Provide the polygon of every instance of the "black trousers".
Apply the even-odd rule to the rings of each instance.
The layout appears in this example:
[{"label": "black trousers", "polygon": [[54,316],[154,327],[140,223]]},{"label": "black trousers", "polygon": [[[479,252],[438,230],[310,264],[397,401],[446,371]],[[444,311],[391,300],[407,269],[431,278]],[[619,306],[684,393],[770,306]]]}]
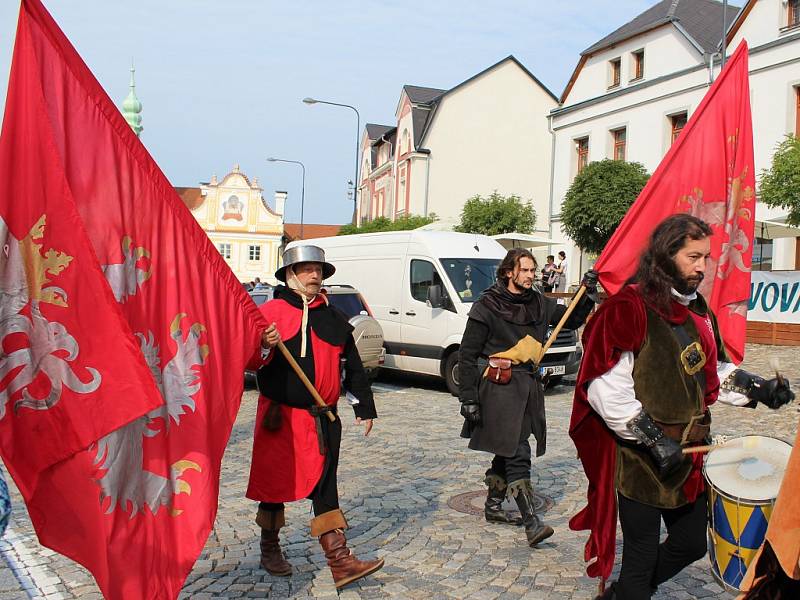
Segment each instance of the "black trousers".
[{"label": "black trousers", "polygon": [[487,475],[494,474],[505,479],[508,484],[517,481],[530,479],[531,469],[531,447],[526,435],[524,440],[520,440],[513,456],[507,457],[495,455],[492,461],[490,469],[487,471]]},{"label": "black trousers", "polygon": [[[308,497],[312,502],[314,514],[317,516],[339,508],[337,473],[342,429],[341,422],[338,416],[333,423],[323,414],[318,420],[320,424],[326,452],[325,461],[320,479]],[[270,511],[276,511],[284,509],[284,503],[274,503],[260,502],[259,509]]]},{"label": "black trousers", "polygon": [[[701,494],[694,503],[675,509],[660,509],[627,498],[618,493],[619,514],[623,536],[623,551],[621,572],[616,588],[616,599],[621,600],[646,600],[650,598],[658,585],[670,579],[687,566],[703,557],[707,550],[706,528],[707,524],[707,503],[705,494]],[[669,535],[663,543],[659,543],[662,517]]]}]

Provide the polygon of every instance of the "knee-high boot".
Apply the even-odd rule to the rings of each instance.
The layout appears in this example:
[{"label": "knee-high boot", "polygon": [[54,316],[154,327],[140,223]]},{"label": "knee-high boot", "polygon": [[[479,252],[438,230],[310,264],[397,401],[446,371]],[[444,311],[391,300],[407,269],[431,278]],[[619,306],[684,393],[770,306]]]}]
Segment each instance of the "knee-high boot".
[{"label": "knee-high boot", "polygon": [[322,514],[312,519],[310,524],[312,536],[318,537],[332,574],[336,588],[340,589],[350,583],[377,571],[385,564],[383,559],[362,561],[356,558],[348,547],[344,533],[347,523],[341,510],[337,509]]},{"label": "knee-high boot", "polygon": [[506,496],[507,486],[505,479],[491,472],[487,472],[484,482],[487,486],[487,497],[485,502],[484,513],[487,522],[500,523],[518,525],[522,524],[522,519],[519,517],[512,517],[507,511],[502,508],[502,504]]},{"label": "knee-high boot", "polygon": [[292,567],[286,560],[281,550],[279,542],[279,531],[285,525],[284,510],[269,511],[259,508],[255,522],[261,527],[261,537],[260,544],[261,556],[260,565],[273,576],[288,576],[292,574]]},{"label": "knee-high boot", "polygon": [[534,547],[539,543],[553,535],[554,531],[552,527],[544,525],[534,511],[534,504],[533,489],[530,479],[516,481],[509,484],[509,491],[514,498],[520,511],[525,529],[527,540],[530,547]]}]

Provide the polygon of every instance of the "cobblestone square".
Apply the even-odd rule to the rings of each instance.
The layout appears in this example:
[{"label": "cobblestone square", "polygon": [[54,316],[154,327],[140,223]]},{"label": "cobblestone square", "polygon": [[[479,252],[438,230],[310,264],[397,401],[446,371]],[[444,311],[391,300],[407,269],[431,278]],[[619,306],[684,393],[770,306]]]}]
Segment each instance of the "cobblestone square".
[{"label": "cobblestone square", "polygon": [[[457,496],[483,490],[482,479],[490,457],[467,450],[465,442],[458,436],[461,425],[457,401],[435,380],[387,376],[374,386],[380,418],[369,438],[364,438],[348,407],[342,406],[344,429],[340,475],[341,504],[351,526],[347,536],[356,555],[385,557],[387,565],[380,572],[341,591],[342,600],[368,598],[447,599],[451,598],[500,599],[589,599],[596,593],[596,581],[585,576],[582,558],[586,534],[569,531],[568,519],[584,505],[586,481],[567,433],[573,388],[566,384],[547,391],[548,452],[534,463],[533,481],[537,492],[547,499],[546,521],[554,527],[556,534],[534,551],[526,546],[522,529],[486,523],[481,516],[455,510],[447,503]],[[219,510],[215,527],[181,594],[181,598],[334,598],[338,597],[318,543],[309,537],[310,501],[288,505],[286,526],[281,535],[286,554],[296,573],[290,578],[274,578],[260,568],[254,503],[245,498],[257,393],[248,388],[223,463]],[[18,492],[12,485],[16,510],[5,538],[0,543],[0,600],[15,600],[26,597],[92,600],[102,598],[90,574],[77,564],[39,545]],[[714,434],[741,435],[759,433],[793,441],[799,419],[795,403],[775,413],[762,406],[754,410],[714,406]],[[658,600],[724,597],[704,557],[658,590]],[[767,376],[770,356],[779,356],[784,374],[796,383],[800,374],[800,354],[793,348],[750,345],[744,367]]]}]

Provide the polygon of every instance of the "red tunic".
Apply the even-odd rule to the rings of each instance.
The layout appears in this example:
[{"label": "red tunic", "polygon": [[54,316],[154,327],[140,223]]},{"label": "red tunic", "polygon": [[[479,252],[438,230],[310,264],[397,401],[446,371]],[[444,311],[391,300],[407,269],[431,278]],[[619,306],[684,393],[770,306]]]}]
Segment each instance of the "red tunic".
[{"label": "red tunic", "polygon": [[[617,517],[616,495],[614,488],[614,477],[616,466],[616,446],[615,437],[603,420],[592,408],[587,399],[587,387],[592,380],[606,373],[618,363],[622,353],[628,351],[636,354],[643,344],[647,333],[647,314],[644,301],[635,286],[627,286],[602,304],[595,317],[590,320],[583,333],[584,354],[575,391],[570,427],[570,435],[575,444],[589,482],[587,506],[570,520],[570,528],[574,530],[590,530],[584,558],[588,563],[587,572],[588,576],[609,578],[614,564]],[[706,383],[705,405],[709,406],[716,401],[719,388],[717,369],[717,345],[710,315],[699,315],[673,301],[673,314],[669,321],[673,323],[683,323],[689,315],[693,318],[707,359],[705,367]],[[684,485],[684,493],[691,502],[704,490],[702,474],[702,454],[692,454],[694,467]]]},{"label": "red tunic", "polygon": [[[320,454],[315,421],[308,411],[281,404],[283,423],[277,431],[268,431],[262,424],[270,399],[260,394],[257,409],[250,477],[246,496],[253,500],[274,503],[289,502],[308,497],[321,477],[325,456]],[[316,389],[327,404],[336,405],[340,392],[340,375],[339,362],[344,346],[333,345],[321,339],[310,329],[309,341],[314,361],[313,381]],[[287,341],[299,335],[303,311],[278,298],[266,303],[259,308],[269,323],[275,322],[282,339]],[[320,294],[309,304],[309,312],[325,301]],[[279,350],[274,348],[263,364],[268,364]]]}]

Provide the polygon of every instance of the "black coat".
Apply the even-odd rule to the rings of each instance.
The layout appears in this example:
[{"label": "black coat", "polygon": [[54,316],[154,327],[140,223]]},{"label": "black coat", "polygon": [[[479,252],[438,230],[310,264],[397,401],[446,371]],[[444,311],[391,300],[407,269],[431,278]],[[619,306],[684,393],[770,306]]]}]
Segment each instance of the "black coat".
[{"label": "black coat", "polygon": [[[484,451],[507,457],[513,456],[519,442],[533,434],[537,441],[537,456],[544,454],[546,447],[546,427],[543,386],[535,371],[527,372],[514,370],[509,384],[500,385],[489,382],[482,376],[487,356],[510,349],[528,334],[544,345],[548,326],[558,324],[565,311],[565,307],[535,291],[512,299],[515,305],[524,299],[527,305],[524,311],[513,305],[511,311],[503,311],[503,303],[512,296],[497,283],[475,303],[470,312],[460,348],[459,363],[459,395],[462,402],[479,401],[482,423],[477,427],[465,422],[461,435],[470,439],[469,447],[474,450]],[[589,299],[582,299],[564,326],[571,328],[580,327],[594,304]]]}]

